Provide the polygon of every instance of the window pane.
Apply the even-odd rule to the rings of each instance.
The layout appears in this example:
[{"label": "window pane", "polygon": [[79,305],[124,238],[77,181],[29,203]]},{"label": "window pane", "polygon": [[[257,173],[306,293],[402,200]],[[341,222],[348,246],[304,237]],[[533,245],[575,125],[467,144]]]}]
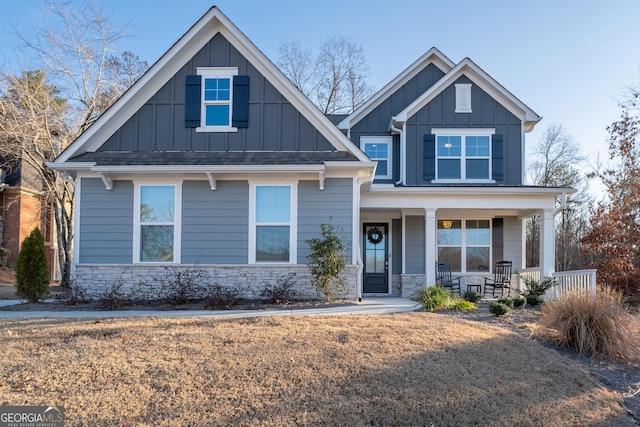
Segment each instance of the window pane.
[{"label": "window pane", "polygon": [[483,159],[466,159],[466,179],[489,179],[489,160]]},{"label": "window pane", "polygon": [[461,149],[462,145],[460,136],[437,136],[437,155],[440,157],[457,157],[461,156],[462,151]]},{"label": "window pane", "polygon": [[449,262],[451,267],[451,271],[457,272],[461,272],[461,247],[442,247],[438,249],[438,261],[443,262]]},{"label": "window pane", "polygon": [[488,157],[490,154],[489,145],[490,147],[490,138],[487,136],[467,136],[465,140],[465,146],[466,144],[465,152],[466,156],[472,156],[476,157],[480,156],[484,156]]},{"label": "window pane", "polygon": [[438,220],[438,228],[437,237],[438,245],[462,245],[462,221],[458,220]]},{"label": "window pane", "polygon": [[461,175],[460,160],[456,159],[455,160],[449,159],[438,159],[438,179],[460,179]]},{"label": "window pane", "polygon": [[174,226],[141,225],[141,232],[140,260],[148,262],[162,262],[173,261],[173,252],[174,230]]},{"label": "window pane", "polygon": [[488,220],[466,220],[466,237],[467,245],[474,246],[490,246],[490,228]]},{"label": "window pane", "polygon": [[489,247],[468,247],[466,250],[466,272],[489,272]]},{"label": "window pane", "polygon": [[206,126],[229,126],[229,112],[230,110],[229,105],[208,105],[205,107],[206,115]]},{"label": "window pane", "polygon": [[388,171],[387,167],[388,167],[387,161],[384,161],[378,160],[378,163],[376,171],[376,176],[385,176],[389,173],[386,171]]},{"label": "window pane", "polygon": [[230,100],[230,79],[226,78],[222,78],[218,79],[214,78],[205,79],[204,97],[205,101]]},{"label": "window pane", "polygon": [[174,207],[175,199],[174,195],[175,187],[171,186],[142,186],[140,189],[140,222],[173,222],[174,218]]},{"label": "window pane", "polygon": [[269,262],[289,262],[289,250],[290,234],[288,226],[258,226],[256,229],[256,261]]},{"label": "window pane", "polygon": [[290,220],[290,186],[258,186],[256,189],[256,223],[288,223]]}]

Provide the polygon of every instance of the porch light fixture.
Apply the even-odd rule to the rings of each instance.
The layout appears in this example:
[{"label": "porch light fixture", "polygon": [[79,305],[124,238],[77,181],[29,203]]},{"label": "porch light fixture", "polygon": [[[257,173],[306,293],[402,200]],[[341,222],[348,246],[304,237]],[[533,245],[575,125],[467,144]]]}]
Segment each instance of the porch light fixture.
[{"label": "porch light fixture", "polygon": [[451,229],[453,222],[450,220],[444,220],[443,219],[442,224],[445,229]]}]

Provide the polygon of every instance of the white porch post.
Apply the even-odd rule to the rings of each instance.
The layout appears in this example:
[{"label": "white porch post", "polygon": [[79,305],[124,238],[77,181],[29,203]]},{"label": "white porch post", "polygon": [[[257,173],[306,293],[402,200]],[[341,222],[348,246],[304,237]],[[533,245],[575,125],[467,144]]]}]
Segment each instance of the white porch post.
[{"label": "white porch post", "polygon": [[436,252],[436,233],[437,229],[436,224],[436,209],[425,209],[425,286],[430,286],[435,284],[436,276],[435,268]]},{"label": "white porch post", "polygon": [[540,270],[541,280],[546,277],[549,277],[555,270],[555,220],[554,211],[550,209],[546,209],[541,214],[540,237]]}]

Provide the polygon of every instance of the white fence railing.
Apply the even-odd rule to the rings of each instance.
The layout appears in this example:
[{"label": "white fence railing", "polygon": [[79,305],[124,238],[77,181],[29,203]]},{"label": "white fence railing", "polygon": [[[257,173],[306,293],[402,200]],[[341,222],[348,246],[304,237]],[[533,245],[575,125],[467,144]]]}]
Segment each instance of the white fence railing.
[{"label": "white fence railing", "polygon": [[[571,291],[596,293],[596,274],[597,270],[593,269],[584,269],[586,270],[565,271],[552,273],[551,276],[558,281],[558,285],[551,288],[544,297],[547,299],[557,299],[567,292]],[[524,278],[540,281],[540,272],[539,268],[526,268],[518,271],[519,279],[519,289],[526,289],[524,285]]]}]

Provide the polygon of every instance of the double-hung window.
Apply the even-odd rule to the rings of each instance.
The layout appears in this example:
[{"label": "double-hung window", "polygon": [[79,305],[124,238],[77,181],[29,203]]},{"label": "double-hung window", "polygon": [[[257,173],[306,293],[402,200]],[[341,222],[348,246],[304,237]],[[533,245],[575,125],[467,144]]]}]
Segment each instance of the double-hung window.
[{"label": "double-hung window", "polygon": [[494,133],[494,129],[471,129],[467,130],[455,129],[446,130],[442,129],[433,129],[436,139],[436,179],[444,181],[458,181],[462,180],[487,182],[491,180],[491,137]]},{"label": "double-hung window", "polygon": [[134,251],[133,258],[134,262],[180,262],[180,245],[179,241],[180,235],[180,187],[176,184],[142,184],[136,183],[135,187],[134,214]]},{"label": "double-hung window", "polygon": [[238,74],[237,69],[233,68],[197,68],[198,75],[202,76],[201,89],[202,108],[201,115],[201,130],[212,131],[210,130],[227,131],[233,130],[232,123],[233,77]]},{"label": "double-hung window", "polygon": [[437,221],[438,232],[437,230],[438,261],[449,261],[452,271],[461,272],[489,272],[490,258],[491,237],[490,220],[480,219],[482,220],[472,219],[462,220],[445,219]]},{"label": "double-hung window", "polygon": [[296,234],[296,219],[297,185],[265,184],[251,184],[250,189],[250,226],[249,263],[294,263],[297,255]]},{"label": "double-hung window", "polygon": [[392,179],[392,137],[388,136],[370,136],[361,138],[361,148],[370,159],[377,162],[375,178],[386,179]]}]

